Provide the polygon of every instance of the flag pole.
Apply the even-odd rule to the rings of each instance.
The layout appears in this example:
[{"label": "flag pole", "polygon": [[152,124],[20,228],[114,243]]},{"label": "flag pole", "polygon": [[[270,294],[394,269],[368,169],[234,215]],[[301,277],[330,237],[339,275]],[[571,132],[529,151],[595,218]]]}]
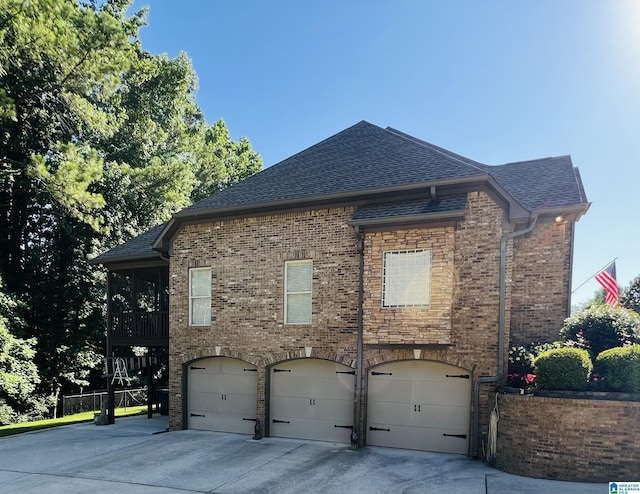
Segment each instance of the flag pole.
[{"label": "flag pole", "polygon": [[599,273],[603,271],[616,261],[619,257],[615,257],[615,258],[600,269],[597,271],[571,292],[572,295],[574,293],[583,286],[589,281],[593,278]]}]

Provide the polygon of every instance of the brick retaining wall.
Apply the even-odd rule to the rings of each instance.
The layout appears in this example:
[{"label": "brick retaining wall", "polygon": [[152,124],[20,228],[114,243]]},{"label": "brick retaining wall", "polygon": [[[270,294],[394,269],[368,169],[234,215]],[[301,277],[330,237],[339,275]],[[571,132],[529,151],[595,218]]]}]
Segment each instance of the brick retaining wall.
[{"label": "brick retaining wall", "polygon": [[514,395],[500,395],[498,400],[500,415],[498,426],[497,457],[496,467],[510,473],[538,478],[588,482],[631,481],[638,480],[640,472],[640,402],[577,399]]}]

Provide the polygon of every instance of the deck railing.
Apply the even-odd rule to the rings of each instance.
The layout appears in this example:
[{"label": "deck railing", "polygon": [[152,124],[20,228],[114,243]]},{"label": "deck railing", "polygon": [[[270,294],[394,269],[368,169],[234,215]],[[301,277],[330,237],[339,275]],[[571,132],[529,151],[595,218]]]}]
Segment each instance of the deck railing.
[{"label": "deck railing", "polygon": [[169,325],[168,311],[136,312],[128,312],[111,313],[110,330],[109,338],[114,339],[122,339],[131,340],[132,344],[135,344],[135,340],[166,340],[168,343]]}]

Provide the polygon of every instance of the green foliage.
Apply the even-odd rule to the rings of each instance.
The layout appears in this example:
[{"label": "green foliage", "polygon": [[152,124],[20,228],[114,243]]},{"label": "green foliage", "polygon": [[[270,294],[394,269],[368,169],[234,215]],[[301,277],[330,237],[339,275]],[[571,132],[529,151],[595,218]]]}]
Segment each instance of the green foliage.
[{"label": "green foliage", "polygon": [[18,305],[2,292],[2,282],[0,278],[0,425],[15,423],[23,420],[41,417],[46,410],[46,403],[35,395],[36,387],[40,380],[37,368],[33,361],[35,340],[18,338],[9,331],[7,315],[13,321],[14,327],[22,324],[18,316],[12,314],[16,309]]},{"label": "green foliage", "polygon": [[538,342],[525,346],[514,346],[509,349],[508,358],[508,362],[507,385],[511,387],[524,388],[532,388],[535,381],[534,367],[533,362],[538,355],[543,352],[555,348],[559,348],[563,346],[563,342],[543,343]]},{"label": "green foliage", "polygon": [[0,275],[6,281],[6,291],[18,305],[4,317],[13,336],[31,344],[40,379],[33,393],[41,397],[54,397],[86,385],[90,370],[99,364],[104,347],[105,322],[104,307],[105,277],[100,268],[88,265],[88,259],[168,219],[172,213],[259,170],[263,163],[245,138],[233,143],[222,119],[209,127],[196,103],[197,77],[185,53],[171,59],[165,55],[155,56],[142,49],[137,32],[144,22],[145,10],[128,14],[129,0],[82,1],[72,0],[0,0]]},{"label": "green foliage", "polygon": [[90,149],[82,149],[75,145],[58,143],[54,146],[52,155],[48,159],[35,155],[27,169],[28,174],[40,180],[51,197],[55,201],[74,217],[89,224],[94,230],[99,230],[104,218],[98,213],[106,203],[102,196],[89,190],[90,185],[99,181],[102,177],[102,161],[98,156],[97,151]]},{"label": "green foliage", "polygon": [[640,276],[637,276],[629,285],[626,289],[624,289],[620,295],[619,301],[621,306],[630,310],[640,313]]},{"label": "green foliage", "polygon": [[519,373],[528,372],[532,372],[533,362],[535,356],[531,350],[531,347],[528,348],[523,346],[514,346],[509,349],[508,357],[509,367],[509,372],[515,372]]},{"label": "green foliage", "polygon": [[192,201],[196,202],[228,186],[239,182],[260,171],[262,164],[261,156],[252,150],[249,141],[242,137],[238,143],[231,141],[229,134],[224,121],[220,120],[202,134],[195,173],[196,183],[192,195]]},{"label": "green foliage", "polygon": [[587,349],[593,358],[606,349],[633,343],[640,341],[640,315],[627,309],[614,307],[607,305],[595,305],[566,319],[564,325],[560,331],[561,339],[579,348]]},{"label": "green foliage", "polygon": [[587,350],[575,348],[556,348],[541,353],[534,361],[534,369],[538,388],[543,389],[566,390],[582,390],[587,387],[593,366]]},{"label": "green foliage", "polygon": [[619,347],[606,350],[599,354],[596,359],[596,369],[604,378],[604,382],[607,390],[634,393],[640,393],[640,345],[630,345],[632,346]]}]

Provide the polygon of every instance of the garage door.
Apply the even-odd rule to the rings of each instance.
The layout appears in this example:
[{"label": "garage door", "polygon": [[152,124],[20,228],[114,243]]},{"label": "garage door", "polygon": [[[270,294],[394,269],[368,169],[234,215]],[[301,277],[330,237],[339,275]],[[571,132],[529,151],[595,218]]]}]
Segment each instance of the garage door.
[{"label": "garage door", "polygon": [[253,434],[257,410],[257,368],[251,364],[241,360],[223,357],[216,357],[193,362],[188,369],[188,428],[196,429]]},{"label": "garage door", "polygon": [[373,445],[440,452],[467,454],[469,431],[471,388],[471,379],[467,370],[438,362],[422,361],[400,361],[380,366],[368,371],[367,428],[367,445]]},{"label": "garage door", "polygon": [[291,361],[276,365],[270,369],[271,386],[270,401],[270,435],[274,436],[329,441],[346,443],[350,442],[353,422],[353,406],[355,379],[354,370],[347,366],[331,361],[310,358]]}]

